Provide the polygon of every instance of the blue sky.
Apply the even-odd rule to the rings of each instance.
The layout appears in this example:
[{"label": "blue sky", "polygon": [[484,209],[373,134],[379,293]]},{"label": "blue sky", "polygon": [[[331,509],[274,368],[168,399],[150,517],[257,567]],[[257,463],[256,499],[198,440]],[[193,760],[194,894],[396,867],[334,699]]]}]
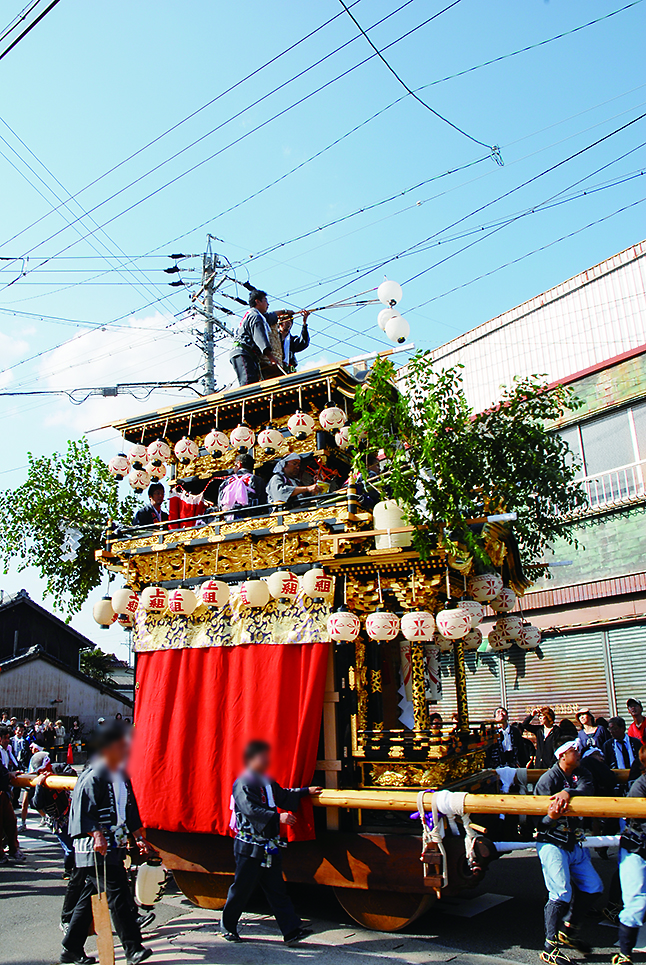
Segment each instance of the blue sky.
[{"label": "blue sky", "polygon": [[[373,53],[337,0],[220,3],[192,0],[180,6],[165,0],[96,4],[64,0],[0,63],[2,212],[0,219],[0,257],[20,259],[0,263],[0,387],[6,390],[60,388],[179,378],[198,372],[200,360],[188,322],[174,318],[188,303],[187,291],[168,288],[168,253],[201,253],[207,229],[219,239],[213,246],[234,264],[236,275],[270,291],[275,304],[316,305],[377,286],[385,273],[405,284],[402,306],[418,348],[438,345],[645,237],[646,181],[646,118],[543,176],[536,176],[646,112],[646,80],[643,73],[646,1],[562,39],[445,81],[452,75],[567,31],[626,5],[595,0],[498,0],[496,4],[462,0],[424,26],[419,25],[448,5],[411,0],[360,0],[351,10],[366,30],[377,45],[411,88],[476,141],[500,146],[505,165],[495,165],[487,149],[445,124],[407,95],[379,59]],[[128,412],[163,403],[158,395],[152,403],[96,398],[77,408],[62,398],[0,399],[4,434],[0,487],[15,487],[23,477],[27,451],[47,452]],[[338,359],[390,345],[376,328],[374,308],[314,315],[309,361]],[[121,631],[99,634],[86,608],[73,625],[108,647],[120,645]],[[10,573],[0,583],[9,591],[25,586],[38,600],[41,586],[33,573]],[[114,453],[114,433],[93,431],[89,436],[96,452],[107,458]],[[215,97],[214,103],[126,163],[121,162]],[[566,202],[520,218],[490,235],[491,227],[551,199]],[[52,213],[54,192],[64,199],[96,181],[65,209]],[[392,196],[396,199],[319,231],[314,229]],[[106,253],[140,257],[118,274]],[[124,318],[102,331],[40,316],[97,324]],[[333,21],[283,56],[277,55],[329,20]],[[217,366],[221,385],[231,377],[224,357]],[[392,257],[419,244],[422,249],[402,258]]]}]

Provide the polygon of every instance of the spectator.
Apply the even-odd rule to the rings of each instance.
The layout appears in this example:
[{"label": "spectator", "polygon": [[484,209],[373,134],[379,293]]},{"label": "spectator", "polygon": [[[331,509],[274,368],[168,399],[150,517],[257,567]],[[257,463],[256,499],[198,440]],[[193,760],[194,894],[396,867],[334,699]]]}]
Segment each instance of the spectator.
[{"label": "spectator", "polygon": [[19,724],[15,727],[14,735],[11,739],[11,747],[15,758],[23,771],[27,769],[31,757],[31,753],[23,725]]},{"label": "spectator", "polygon": [[55,722],[54,729],[55,736],[54,741],[55,755],[55,759],[58,763],[63,762],[66,739],[66,731],[63,723],[60,719]]},{"label": "spectator", "polygon": [[46,718],[43,723],[42,736],[42,747],[51,755],[54,750],[56,738],[55,728],[50,719]]},{"label": "spectator", "polygon": [[233,474],[223,482],[218,495],[218,508],[227,514],[224,519],[231,521],[257,514],[252,508],[265,505],[267,500],[264,481],[254,473],[254,458],[248,454],[237,454],[234,461]]},{"label": "spectator", "polygon": [[522,736],[518,728],[510,724],[508,712],[506,708],[499,706],[494,710],[494,720],[497,730],[497,738],[495,744],[488,750],[486,766],[490,768],[509,767],[515,768],[527,766],[527,755]]},{"label": "spectator", "polygon": [[[560,731],[555,722],[555,715],[553,709],[548,706],[544,706],[535,709],[525,718],[521,725],[521,729],[533,733],[536,739],[536,768],[550,768],[555,763],[555,751],[562,743]],[[538,725],[532,722],[538,715]]]},{"label": "spectator", "polygon": [[609,722],[610,737],[604,745],[603,750],[604,757],[609,767],[620,769],[631,769],[639,756],[639,749],[641,745],[639,740],[626,734],[626,724],[624,719],[620,717],[612,717]]},{"label": "spectator", "polygon": [[643,714],[643,708],[641,702],[633,698],[629,698],[626,704],[628,711],[632,718],[632,722],[628,729],[628,735],[639,740],[642,744],[646,742],[646,719]]},{"label": "spectator", "polygon": [[594,716],[588,707],[583,707],[576,713],[576,718],[581,728],[578,735],[579,742],[582,752],[591,747],[596,747],[603,751],[604,746],[610,738],[610,734],[606,728],[597,724]]},{"label": "spectator", "polygon": [[13,762],[13,754],[8,751],[11,734],[9,727],[0,725],[0,864],[7,864],[7,859],[4,848],[4,840],[6,840],[10,859],[21,863],[26,860],[18,842],[18,827],[13,805],[12,795],[13,789],[12,779],[17,770]]},{"label": "spectator", "polygon": [[148,504],[142,507],[135,513],[134,522],[135,526],[145,526],[167,521],[169,517],[161,508],[165,497],[165,490],[163,484],[159,482],[152,482],[148,488],[147,494],[149,500]]},{"label": "spectator", "polygon": [[297,453],[291,453],[283,459],[279,460],[275,467],[272,477],[267,486],[267,498],[270,503],[292,507],[301,500],[314,495],[320,491],[317,482],[310,485],[302,485],[300,479],[302,468],[302,457]]},{"label": "spectator", "polygon": [[11,731],[9,727],[5,725],[0,725],[0,763],[11,773],[21,773],[21,768],[15,756],[11,743]]}]

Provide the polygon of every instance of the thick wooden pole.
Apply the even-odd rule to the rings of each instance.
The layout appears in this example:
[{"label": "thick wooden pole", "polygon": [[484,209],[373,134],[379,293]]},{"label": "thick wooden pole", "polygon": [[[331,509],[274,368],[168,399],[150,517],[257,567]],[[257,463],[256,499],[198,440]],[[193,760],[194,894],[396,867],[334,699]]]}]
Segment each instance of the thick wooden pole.
[{"label": "thick wooden pole", "polygon": [[[46,786],[52,789],[59,790],[63,789],[72,790],[77,782],[77,777],[60,776],[49,774],[45,782]],[[19,787],[30,787],[35,786],[38,775],[34,774],[22,774],[14,777],[13,784]]]}]

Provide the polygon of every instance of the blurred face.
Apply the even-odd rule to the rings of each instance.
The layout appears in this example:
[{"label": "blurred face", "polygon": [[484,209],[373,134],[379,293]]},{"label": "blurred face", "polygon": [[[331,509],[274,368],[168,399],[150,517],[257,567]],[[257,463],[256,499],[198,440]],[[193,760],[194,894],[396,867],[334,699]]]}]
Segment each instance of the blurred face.
[{"label": "blurred face", "polygon": [[150,496],[150,501],[152,505],[158,508],[162,505],[164,498],[164,490],[160,487],[152,492]]},{"label": "blurred face", "polygon": [[124,738],[111,744],[102,750],[102,755],[109,769],[113,771],[116,771],[124,767],[128,760],[130,749],[130,744],[128,738]]},{"label": "blurred face", "polygon": [[6,734],[7,735],[2,735],[0,738],[0,745],[3,749],[7,750],[10,740],[10,735]]},{"label": "blurred face", "polygon": [[495,722],[505,727],[506,727],[508,720],[508,713],[504,708],[500,707],[495,710],[494,718]]},{"label": "blurred face", "polygon": [[22,738],[24,734],[24,729],[22,726],[18,726],[16,729],[15,733],[18,738]]},{"label": "blurred face", "polygon": [[614,740],[623,740],[625,736],[625,729],[620,726],[617,722],[611,721],[609,724],[609,729],[611,736]]},{"label": "blurred face", "polygon": [[268,752],[263,752],[258,754],[249,761],[248,764],[249,769],[255,773],[260,775],[264,775],[269,771],[270,763],[270,756]]},{"label": "blurred face", "polygon": [[25,729],[28,729],[30,726],[30,721],[27,719],[25,719],[24,724]]}]

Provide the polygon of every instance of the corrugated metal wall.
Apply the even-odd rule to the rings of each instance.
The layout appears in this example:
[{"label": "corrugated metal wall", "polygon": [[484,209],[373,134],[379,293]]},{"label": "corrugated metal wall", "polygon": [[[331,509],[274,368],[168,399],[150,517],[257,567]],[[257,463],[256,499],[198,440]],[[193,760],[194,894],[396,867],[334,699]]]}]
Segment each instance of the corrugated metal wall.
[{"label": "corrugated metal wall", "polygon": [[607,634],[617,714],[628,719],[626,702],[629,697],[635,697],[646,704],[646,626],[632,626],[609,629]]},{"label": "corrugated metal wall", "polygon": [[535,654],[513,651],[505,661],[505,678],[507,705],[512,720],[520,720],[535,707],[546,704],[554,708],[558,719],[564,717],[573,718],[579,706],[589,706],[595,716],[610,716],[610,706],[604,631],[590,631],[579,634],[570,634],[544,639],[540,646],[545,658],[539,660]]},{"label": "corrugated metal wall", "polygon": [[[500,661],[498,656],[493,654],[478,654],[470,652],[465,655],[467,678],[467,690],[470,720],[479,721],[490,719],[496,706],[502,701]],[[441,654],[442,687],[442,700],[431,708],[440,712],[445,722],[449,722],[457,706],[455,688],[455,683],[452,654]]]}]

